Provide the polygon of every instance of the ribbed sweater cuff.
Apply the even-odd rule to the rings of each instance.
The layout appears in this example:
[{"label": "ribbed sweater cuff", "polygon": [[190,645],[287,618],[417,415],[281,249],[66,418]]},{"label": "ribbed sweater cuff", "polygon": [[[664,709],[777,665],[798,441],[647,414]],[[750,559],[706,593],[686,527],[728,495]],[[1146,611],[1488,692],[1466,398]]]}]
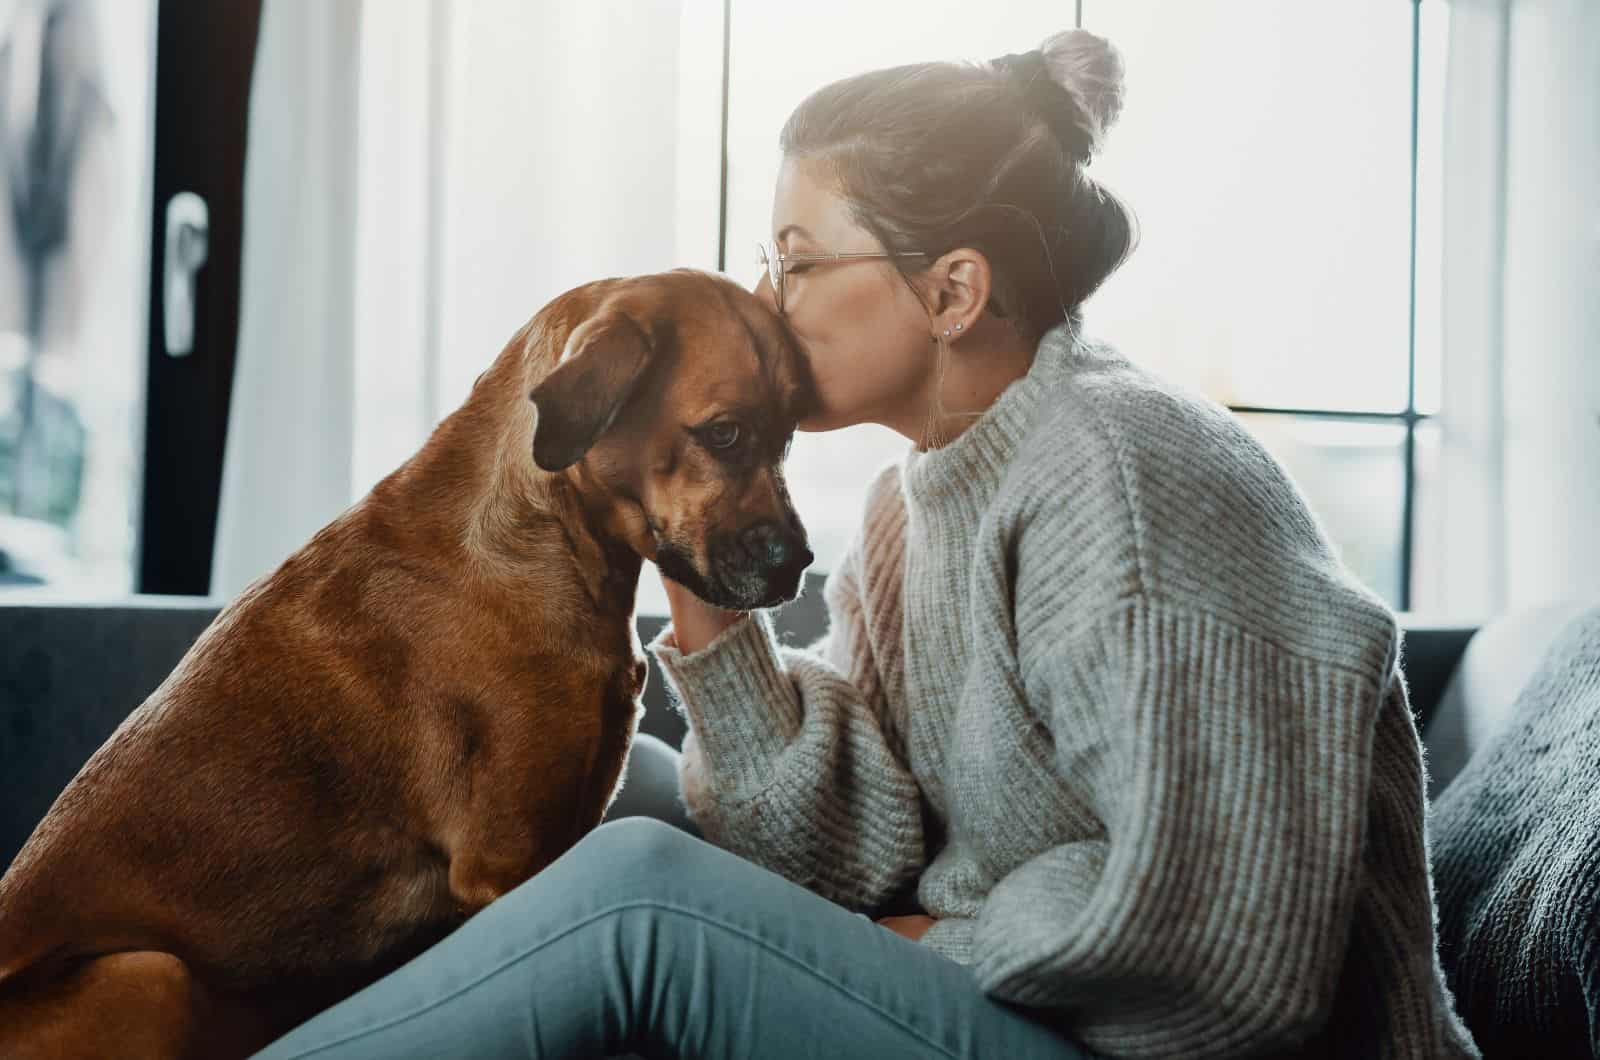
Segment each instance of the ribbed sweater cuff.
[{"label": "ribbed sweater cuff", "polygon": [[753,612],[729,627],[703,649],[686,655],[677,649],[672,625],[668,626],[648,645],[666,676],[677,703],[696,736],[713,789],[749,792],[760,790],[772,775],[772,763],[800,730],[801,713],[797,692],[784,671],[766,612]]},{"label": "ribbed sweater cuff", "polygon": [[961,917],[951,917],[937,920],[921,937],[921,942],[949,960],[962,965],[970,965],[973,961],[972,955],[974,919]]}]

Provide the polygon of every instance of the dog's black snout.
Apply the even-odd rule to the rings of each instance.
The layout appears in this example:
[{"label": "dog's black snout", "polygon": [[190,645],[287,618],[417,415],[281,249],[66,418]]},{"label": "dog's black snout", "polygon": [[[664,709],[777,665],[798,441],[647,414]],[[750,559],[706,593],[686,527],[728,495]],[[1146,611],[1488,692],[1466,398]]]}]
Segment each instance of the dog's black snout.
[{"label": "dog's black snout", "polygon": [[746,527],[739,533],[740,543],[756,564],[771,569],[807,568],[815,559],[804,537],[772,520],[765,520]]}]

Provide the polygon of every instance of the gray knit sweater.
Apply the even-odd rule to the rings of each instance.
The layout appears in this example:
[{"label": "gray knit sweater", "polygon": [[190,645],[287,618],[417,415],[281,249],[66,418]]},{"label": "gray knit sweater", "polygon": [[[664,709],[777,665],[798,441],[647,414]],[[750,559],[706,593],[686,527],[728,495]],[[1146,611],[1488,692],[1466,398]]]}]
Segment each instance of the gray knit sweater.
[{"label": "gray knit sweater", "polygon": [[685,803],[707,838],[853,910],[872,912],[909,882],[935,924],[924,943],[968,966],[991,997],[1046,1009],[1088,1047],[1112,1056],[1452,1057],[1477,1055],[1453,1008],[1436,956],[1419,743],[1399,669],[1396,617],[1343,567],[1293,483],[1228,412],[1058,328],[1043,339],[1031,370],[948,447],[909,455],[874,482],[857,540],[826,586],[830,633],[808,652],[779,646],[764,613],[739,621],[699,653],[681,655],[668,628],[653,645],[690,725],[680,770]]},{"label": "gray knit sweater", "polygon": [[1439,798],[1434,810],[1441,955],[1463,1016],[1489,1057],[1600,1057],[1600,607],[1567,624],[1516,701],[1511,722],[1477,753]]}]

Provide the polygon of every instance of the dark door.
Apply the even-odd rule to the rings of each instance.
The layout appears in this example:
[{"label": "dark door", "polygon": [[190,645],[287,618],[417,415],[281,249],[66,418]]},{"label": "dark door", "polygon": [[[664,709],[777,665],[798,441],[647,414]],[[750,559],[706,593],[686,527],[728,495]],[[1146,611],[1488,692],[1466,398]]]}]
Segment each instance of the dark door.
[{"label": "dark door", "polygon": [[208,592],[238,331],[245,152],[249,94],[261,8],[261,0],[159,0],[157,31],[153,195],[143,506],[139,542],[139,592],[202,595]]}]

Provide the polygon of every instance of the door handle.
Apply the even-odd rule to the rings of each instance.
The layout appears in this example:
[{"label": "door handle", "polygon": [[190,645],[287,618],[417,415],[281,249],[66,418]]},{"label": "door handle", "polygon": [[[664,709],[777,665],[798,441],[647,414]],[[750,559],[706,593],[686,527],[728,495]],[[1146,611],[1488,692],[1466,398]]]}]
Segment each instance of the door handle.
[{"label": "door handle", "polygon": [[166,207],[164,263],[163,273],[165,350],[170,357],[183,357],[193,352],[195,327],[195,279],[197,271],[205,264],[208,252],[208,209],[204,199],[189,190],[173,194]]}]

